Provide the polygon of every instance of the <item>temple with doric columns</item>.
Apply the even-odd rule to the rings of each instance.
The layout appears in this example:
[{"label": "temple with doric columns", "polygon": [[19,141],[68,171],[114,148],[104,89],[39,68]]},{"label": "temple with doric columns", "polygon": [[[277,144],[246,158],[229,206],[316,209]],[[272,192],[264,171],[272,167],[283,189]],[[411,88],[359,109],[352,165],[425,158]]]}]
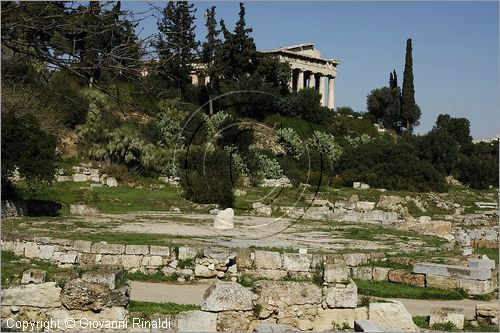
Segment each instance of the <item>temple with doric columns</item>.
[{"label": "temple with doric columns", "polygon": [[[322,95],[321,104],[331,109],[335,108],[334,83],[336,76],[336,67],[340,62],[335,59],[322,59],[319,50],[315,49],[314,44],[310,43],[296,45],[278,48],[276,49],[261,51],[263,53],[275,56],[282,62],[286,62],[290,64],[292,71],[291,77],[289,83],[289,89],[292,91],[298,91],[306,87],[313,88]],[[196,85],[199,84],[206,84],[210,81],[209,77],[201,75],[197,73],[192,73],[192,83]]]}]

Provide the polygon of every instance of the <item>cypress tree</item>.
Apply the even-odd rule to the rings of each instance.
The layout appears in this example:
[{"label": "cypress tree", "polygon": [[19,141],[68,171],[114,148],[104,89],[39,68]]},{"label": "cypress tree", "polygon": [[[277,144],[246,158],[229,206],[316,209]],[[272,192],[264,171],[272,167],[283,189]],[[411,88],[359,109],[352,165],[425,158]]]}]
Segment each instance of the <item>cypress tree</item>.
[{"label": "cypress tree", "polygon": [[162,75],[167,78],[178,88],[183,92],[190,80],[190,76],[198,44],[195,39],[195,26],[194,22],[195,18],[194,13],[196,10],[193,4],[188,4],[187,1],[180,1],[176,2],[170,1],[163,11],[163,16],[158,23],[159,33],[157,37],[156,47],[158,51],[160,60],[159,65],[159,70]]},{"label": "cypress tree", "polygon": [[215,16],[215,5],[209,9],[206,10],[205,16],[206,20],[205,25],[207,29],[206,42],[203,43],[202,48],[202,60],[206,67],[207,75],[211,77],[210,84],[213,88],[216,81],[219,74],[219,63],[216,58],[220,55],[220,51],[221,41],[219,37],[220,30],[217,29],[217,22]]},{"label": "cypress tree", "polygon": [[421,113],[419,106],[415,103],[415,93],[413,79],[413,71],[412,48],[412,39],[407,39],[406,53],[405,66],[403,79],[402,92],[402,96],[401,117],[403,122],[408,130],[412,130],[414,126],[418,124]]}]

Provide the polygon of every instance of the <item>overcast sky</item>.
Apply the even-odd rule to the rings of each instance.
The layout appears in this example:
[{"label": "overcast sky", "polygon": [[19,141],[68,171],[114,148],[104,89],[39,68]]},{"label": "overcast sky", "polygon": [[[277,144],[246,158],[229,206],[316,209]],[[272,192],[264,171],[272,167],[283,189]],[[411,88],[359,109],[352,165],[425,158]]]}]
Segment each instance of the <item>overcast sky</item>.
[{"label": "overcast sky", "polygon": [[[247,25],[253,29],[252,35],[259,50],[311,42],[321,51],[322,57],[339,59],[335,89],[336,106],[349,106],[358,111],[366,111],[366,96],[371,90],[388,84],[389,72],[396,68],[400,86],[403,78],[406,38],[413,38],[413,66],[416,100],[422,110],[421,125],[415,129],[417,133],[424,133],[431,129],[439,113],[447,113],[454,117],[467,117],[471,122],[471,131],[474,138],[493,137],[500,133],[499,101],[499,50],[498,1],[483,2],[262,2],[245,2]],[[203,16],[205,9],[215,5],[218,20],[222,17],[231,30],[238,17],[239,2],[195,2],[197,21],[197,38],[204,40],[206,33]],[[142,37],[157,32],[156,19],[148,16],[140,25]],[[138,12],[146,10],[149,4],[142,2],[122,2],[123,8]],[[165,2],[152,2],[157,6],[163,7]]]}]

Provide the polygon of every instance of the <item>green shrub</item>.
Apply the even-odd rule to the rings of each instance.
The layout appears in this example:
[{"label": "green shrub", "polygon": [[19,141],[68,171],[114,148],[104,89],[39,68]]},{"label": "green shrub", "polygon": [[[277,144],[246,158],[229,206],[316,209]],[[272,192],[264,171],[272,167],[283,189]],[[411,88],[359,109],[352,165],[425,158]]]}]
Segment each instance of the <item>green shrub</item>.
[{"label": "green shrub", "polygon": [[255,156],[256,167],[255,170],[256,175],[261,178],[275,179],[283,176],[283,172],[279,163],[275,158],[259,153],[258,152]]},{"label": "green shrub", "polygon": [[327,160],[332,168],[335,161],[337,161],[341,154],[341,150],[335,142],[335,138],[330,134],[325,133],[320,131],[315,131],[311,139],[311,144],[313,148]]},{"label": "green shrub", "polygon": [[239,175],[238,170],[230,170],[229,165],[230,159],[227,153],[218,147],[210,151],[206,151],[199,147],[192,147],[194,148],[187,152],[181,164],[181,185],[183,189],[183,194],[187,199],[197,203],[213,203],[221,205],[223,207],[232,207],[234,202],[233,185],[238,181]]},{"label": "green shrub", "polygon": [[2,195],[8,195],[12,194],[12,187],[10,178],[15,170],[17,169],[22,177],[26,178],[28,185],[40,182],[50,182],[54,179],[56,156],[55,157],[56,139],[40,129],[39,125],[35,119],[27,116],[20,118],[11,113],[2,112],[1,117],[1,128],[2,132],[1,141],[1,155],[2,167],[1,171],[2,191]]},{"label": "green shrub", "polygon": [[277,130],[278,139],[278,143],[285,149],[286,153],[296,159],[299,159],[302,154],[304,149],[303,144],[301,139],[295,131],[291,128],[281,128]]}]

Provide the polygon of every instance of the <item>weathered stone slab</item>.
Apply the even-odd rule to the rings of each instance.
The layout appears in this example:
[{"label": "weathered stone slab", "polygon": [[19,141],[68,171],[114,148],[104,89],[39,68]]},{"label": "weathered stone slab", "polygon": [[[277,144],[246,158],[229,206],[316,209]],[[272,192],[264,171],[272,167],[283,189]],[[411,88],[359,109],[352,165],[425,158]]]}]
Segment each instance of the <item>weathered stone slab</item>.
[{"label": "weathered stone slab", "polygon": [[16,286],[4,289],[2,289],[2,306],[29,306],[41,308],[59,307],[61,304],[60,300],[61,288],[57,287],[55,282],[46,282],[48,283],[21,285],[23,286]]},{"label": "weathered stone slab", "polygon": [[342,282],[347,281],[349,277],[349,269],[346,265],[345,262],[337,262],[335,263],[327,263],[325,264],[324,273],[324,278],[325,282],[331,283]]},{"label": "weathered stone slab", "polygon": [[254,260],[255,254],[248,250],[244,249],[238,249],[237,255],[236,258],[236,263],[239,268],[245,269],[249,269],[253,267]]},{"label": "weathered stone slab", "polygon": [[298,332],[299,330],[289,325],[283,324],[270,323],[262,322],[264,323],[259,323],[255,325],[254,332]]},{"label": "weathered stone slab", "polygon": [[124,268],[126,269],[139,268],[141,265],[142,260],[142,256],[138,255],[122,255],[121,257],[121,261]]},{"label": "weathered stone slab", "polygon": [[358,201],[356,204],[356,209],[362,211],[370,211],[374,209],[375,207],[375,202],[363,201]]},{"label": "weathered stone slab", "polygon": [[36,243],[32,242],[26,242],[24,246],[24,256],[27,258],[38,258],[40,254],[40,250],[38,245]]},{"label": "weathered stone slab", "polygon": [[318,332],[336,330],[343,328],[347,325],[347,326],[354,329],[354,322],[357,320],[367,320],[367,311],[368,311],[366,307],[355,308],[351,309],[352,308],[333,309],[318,307],[317,314],[314,319],[313,327],[313,331]]},{"label": "weathered stone slab", "polygon": [[295,272],[302,271],[307,273],[310,269],[312,258],[312,254],[303,254],[287,253],[283,253],[283,267],[286,271]]},{"label": "weathered stone slab", "polygon": [[145,255],[149,254],[149,246],[147,245],[126,245],[125,252],[126,254]]},{"label": "weathered stone slab", "polygon": [[477,269],[469,267],[451,265],[447,265],[430,263],[416,263],[413,267],[413,273],[430,274],[440,276],[446,276],[460,278],[479,280],[487,280],[491,278],[491,269]]},{"label": "weathered stone slab", "polygon": [[198,250],[199,249],[188,246],[180,246],[178,250],[178,259],[181,260],[190,260],[195,259],[198,255]]},{"label": "weathered stone slab", "polygon": [[170,256],[171,252],[169,247],[160,246],[150,245],[150,249],[149,250],[151,255],[168,256]]},{"label": "weathered stone slab", "polygon": [[338,283],[333,285],[328,286],[325,297],[325,300],[329,308],[355,308],[357,305],[357,287],[353,280],[349,280],[351,281],[347,284]]},{"label": "weathered stone slab", "polygon": [[322,300],[322,292],[320,288],[312,283],[284,281],[258,281],[254,283],[254,291],[258,296],[257,303],[258,303],[264,306],[270,306],[279,308],[283,308],[287,306],[310,304],[320,304]]},{"label": "weathered stone slab", "polygon": [[494,269],[495,267],[495,261],[490,259],[467,259],[468,268],[469,267],[473,269]]},{"label": "weathered stone slab", "polygon": [[481,317],[499,317],[499,307],[498,303],[494,304],[477,304],[475,310],[476,316]]},{"label": "weathered stone slab", "polygon": [[162,257],[160,256],[144,256],[142,260],[142,264],[143,266],[152,267],[157,267],[162,265],[163,263]]},{"label": "weathered stone slab", "polygon": [[123,275],[123,269],[117,268],[101,268],[97,270],[87,271],[82,274],[82,280],[90,282],[105,284],[107,286],[112,290],[115,289],[116,285],[119,281]]},{"label": "weathered stone slab", "polygon": [[408,284],[423,288],[425,287],[425,276],[422,274],[418,274],[402,269],[398,269],[394,270],[391,270],[388,275],[388,277],[389,281],[397,283],[401,283]]},{"label": "weathered stone slab", "polygon": [[455,278],[439,276],[429,274],[427,275],[426,276],[426,286],[430,288],[443,289],[448,290],[455,289],[459,289],[459,280]]},{"label": "weathered stone slab", "polygon": [[373,268],[368,266],[361,266],[353,268],[353,276],[358,279],[369,281],[373,279]]},{"label": "weathered stone slab", "polygon": [[254,263],[256,268],[261,269],[279,269],[282,267],[282,263],[281,254],[277,252],[267,251],[255,251],[255,259]]},{"label": "weathered stone slab", "polygon": [[387,281],[388,279],[388,275],[392,268],[384,267],[373,267],[373,280],[376,281]]},{"label": "weathered stone slab", "polygon": [[177,328],[179,332],[217,332],[217,314],[203,311],[188,311],[186,312],[182,312],[177,315]]},{"label": "weathered stone slab", "polygon": [[455,308],[450,308],[446,307],[444,308],[432,308],[431,310],[429,324],[431,327],[436,324],[444,324],[450,322],[454,324],[457,329],[462,330],[464,327],[464,323],[465,317],[463,309]]},{"label": "weathered stone slab", "polygon": [[354,328],[355,332],[391,332],[392,330],[388,327],[383,326],[373,321],[369,320],[355,320],[354,324]]},{"label": "weathered stone slab", "polygon": [[419,330],[417,326],[413,322],[411,314],[406,309],[402,303],[397,301],[392,301],[383,303],[373,302],[369,303],[368,319],[382,326],[393,328],[392,330],[418,332]]},{"label": "weathered stone slab", "polygon": [[463,279],[459,279],[459,288],[466,290],[469,294],[473,295],[477,295],[488,294],[493,292],[495,288],[494,287],[491,280],[477,280]]},{"label": "weathered stone slab", "polygon": [[72,247],[75,251],[87,253],[90,253],[91,251],[92,242],[91,241],[79,240],[75,240],[73,243]]},{"label": "weathered stone slab", "polygon": [[208,288],[205,292],[201,306],[201,310],[210,312],[231,311],[246,311],[251,310],[253,305],[252,302],[253,294],[242,286],[234,282],[224,282],[218,281]]},{"label": "weathered stone slab", "polygon": [[91,252],[93,253],[106,254],[121,254],[125,253],[125,245],[119,244],[109,244],[105,242],[100,242],[92,244]]},{"label": "weathered stone slab", "polygon": [[369,258],[366,254],[362,253],[346,253],[348,254],[343,254],[343,257],[348,267],[349,266],[354,267],[367,263]]},{"label": "weathered stone slab", "polygon": [[82,279],[75,279],[68,282],[61,293],[61,303],[69,310],[91,310],[95,312],[98,312],[105,308],[114,307],[123,307],[127,306],[129,300],[128,295],[121,290],[111,290],[107,285],[100,283],[89,282]]},{"label": "weathered stone slab", "polygon": [[214,269],[209,269],[209,267],[204,265],[196,265],[194,271],[194,275],[197,277],[209,278],[216,277],[217,275],[217,271]]}]

